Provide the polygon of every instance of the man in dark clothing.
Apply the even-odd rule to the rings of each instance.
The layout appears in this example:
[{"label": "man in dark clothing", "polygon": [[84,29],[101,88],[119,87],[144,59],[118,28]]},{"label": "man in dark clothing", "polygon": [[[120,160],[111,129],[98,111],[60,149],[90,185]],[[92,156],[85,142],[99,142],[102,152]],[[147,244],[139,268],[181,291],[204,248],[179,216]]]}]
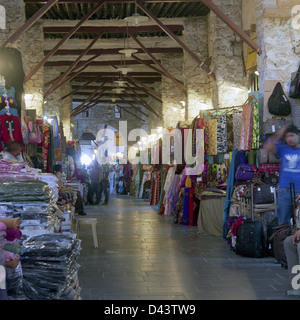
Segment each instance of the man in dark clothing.
[{"label": "man in dark clothing", "polygon": [[94,203],[99,205],[101,197],[100,199],[99,189],[100,185],[99,174],[100,169],[99,165],[97,161],[94,161],[90,171],[91,184],[88,191],[88,200],[89,204],[94,204],[93,197],[94,199],[94,195],[96,192],[96,203]]},{"label": "man in dark clothing", "polygon": [[109,178],[109,167],[107,164],[103,164],[100,168],[99,177],[100,183],[99,198],[101,202],[102,192],[104,192],[105,199],[102,205],[106,205],[108,204],[109,194],[108,196]]}]

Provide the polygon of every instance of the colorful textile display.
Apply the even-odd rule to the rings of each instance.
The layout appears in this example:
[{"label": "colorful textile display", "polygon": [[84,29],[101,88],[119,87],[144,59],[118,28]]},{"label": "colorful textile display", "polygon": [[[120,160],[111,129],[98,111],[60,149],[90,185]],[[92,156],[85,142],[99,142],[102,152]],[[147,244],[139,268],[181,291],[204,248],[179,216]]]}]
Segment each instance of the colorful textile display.
[{"label": "colorful textile display", "polygon": [[253,120],[252,124],[253,128],[252,135],[252,149],[259,149],[260,141],[260,135],[259,116],[259,106],[258,102],[254,101],[253,105],[252,103],[253,113]]},{"label": "colorful textile display", "polygon": [[229,114],[227,115],[226,116],[227,137],[227,151],[232,151],[234,148],[234,138],[233,121],[233,114]]},{"label": "colorful textile display", "polygon": [[250,104],[243,106],[242,119],[241,132],[239,149],[242,150],[247,151],[251,149],[252,143],[252,132],[253,112],[253,108],[251,104]]},{"label": "colorful textile display", "polygon": [[217,132],[218,120],[216,119],[207,119],[206,122],[207,143],[207,154],[210,155],[216,155],[217,153]]},{"label": "colorful textile display", "polygon": [[242,113],[236,113],[234,114],[233,115],[233,125],[234,143],[234,150],[235,148],[239,149],[240,145],[241,133],[242,117]]},{"label": "colorful textile display", "polygon": [[23,144],[21,126],[19,118],[10,114],[3,114],[5,115],[0,115],[0,138],[3,142],[3,144],[5,144],[10,141],[14,140],[20,142],[22,146]]},{"label": "colorful textile display", "polygon": [[227,152],[227,128],[226,115],[220,115],[219,117],[218,115],[217,126],[217,152],[219,153],[223,153]]}]

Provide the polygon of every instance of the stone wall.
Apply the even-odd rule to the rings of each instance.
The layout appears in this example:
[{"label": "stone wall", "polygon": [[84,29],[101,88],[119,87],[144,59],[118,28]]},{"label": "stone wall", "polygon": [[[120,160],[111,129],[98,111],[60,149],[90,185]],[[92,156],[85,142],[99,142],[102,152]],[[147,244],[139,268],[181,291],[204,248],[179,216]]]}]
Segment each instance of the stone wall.
[{"label": "stone wall", "polygon": [[[187,92],[186,103],[186,120],[191,121],[197,116],[202,108],[206,105],[212,109],[212,79],[207,73],[198,66],[196,61],[185,51],[183,59],[184,63],[184,81]],[[208,21],[207,17],[198,17],[194,18],[185,19],[184,26],[184,39],[186,44],[192,51],[198,55],[200,59],[205,63],[208,59]]]},{"label": "stone wall", "polygon": [[[242,41],[237,34],[233,31],[219,18],[212,12],[208,16],[209,50],[209,55],[212,59],[212,70],[215,72],[217,79],[213,84],[213,104],[214,108],[219,108],[235,106],[243,104],[247,97],[247,92],[246,87],[247,81],[243,59],[242,51],[243,51]],[[241,0],[233,0],[225,2],[221,0],[214,0],[213,2],[236,24],[241,27],[242,25],[242,4]]]},{"label": "stone wall", "polygon": [[[259,85],[261,97],[264,98],[264,121],[271,117],[267,108],[267,99],[277,81],[281,82],[286,93],[288,94],[292,76],[298,69],[300,61],[300,29],[293,29],[291,23],[291,13],[292,7],[296,3],[293,1],[280,1],[273,0],[269,1],[263,0],[255,0],[255,8],[257,20],[257,41],[262,50],[262,55],[258,57]],[[290,99],[294,111],[299,103],[297,100]],[[297,119],[293,117],[294,123],[300,126],[299,114]]]}]

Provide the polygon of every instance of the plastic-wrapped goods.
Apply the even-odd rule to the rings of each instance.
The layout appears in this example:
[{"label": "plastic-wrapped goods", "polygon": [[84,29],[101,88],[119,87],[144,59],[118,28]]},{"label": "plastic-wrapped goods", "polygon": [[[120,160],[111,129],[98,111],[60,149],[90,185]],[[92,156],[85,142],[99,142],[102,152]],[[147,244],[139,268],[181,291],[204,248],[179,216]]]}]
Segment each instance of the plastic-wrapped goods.
[{"label": "plastic-wrapped goods", "polygon": [[36,180],[29,180],[25,182],[23,181],[6,181],[0,183],[0,201],[6,201],[10,202],[15,201],[21,202],[36,201],[49,202],[52,200],[53,196],[48,184],[42,181]]},{"label": "plastic-wrapped goods", "polygon": [[78,271],[80,266],[77,262],[81,249],[81,241],[76,239],[74,235],[58,234],[45,234],[39,236],[31,237],[24,241],[22,246],[21,257],[23,276],[23,290],[28,299],[39,300],[63,300],[61,299],[71,300],[78,299],[80,290],[78,282]]}]

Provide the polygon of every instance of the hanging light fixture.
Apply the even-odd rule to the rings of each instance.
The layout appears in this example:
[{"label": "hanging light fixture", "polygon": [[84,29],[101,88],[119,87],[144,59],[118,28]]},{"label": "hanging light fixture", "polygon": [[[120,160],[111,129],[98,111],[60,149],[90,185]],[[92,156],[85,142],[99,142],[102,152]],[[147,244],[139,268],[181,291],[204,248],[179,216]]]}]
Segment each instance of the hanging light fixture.
[{"label": "hanging light fixture", "polygon": [[126,17],[124,20],[129,23],[132,24],[137,27],[140,26],[141,23],[144,22],[148,21],[150,19],[146,16],[143,16],[138,13],[137,10],[137,5],[135,0],[135,13],[131,16],[130,17]]},{"label": "hanging light fixture", "polygon": [[[128,21],[127,24],[127,35],[126,39],[124,37],[124,49],[120,50],[119,49],[119,53],[121,53],[125,55],[126,58],[131,57],[132,54],[138,52],[138,50],[137,49],[133,49],[129,47],[129,40],[128,25]],[[127,47],[126,44],[126,40],[127,38]]]}]

